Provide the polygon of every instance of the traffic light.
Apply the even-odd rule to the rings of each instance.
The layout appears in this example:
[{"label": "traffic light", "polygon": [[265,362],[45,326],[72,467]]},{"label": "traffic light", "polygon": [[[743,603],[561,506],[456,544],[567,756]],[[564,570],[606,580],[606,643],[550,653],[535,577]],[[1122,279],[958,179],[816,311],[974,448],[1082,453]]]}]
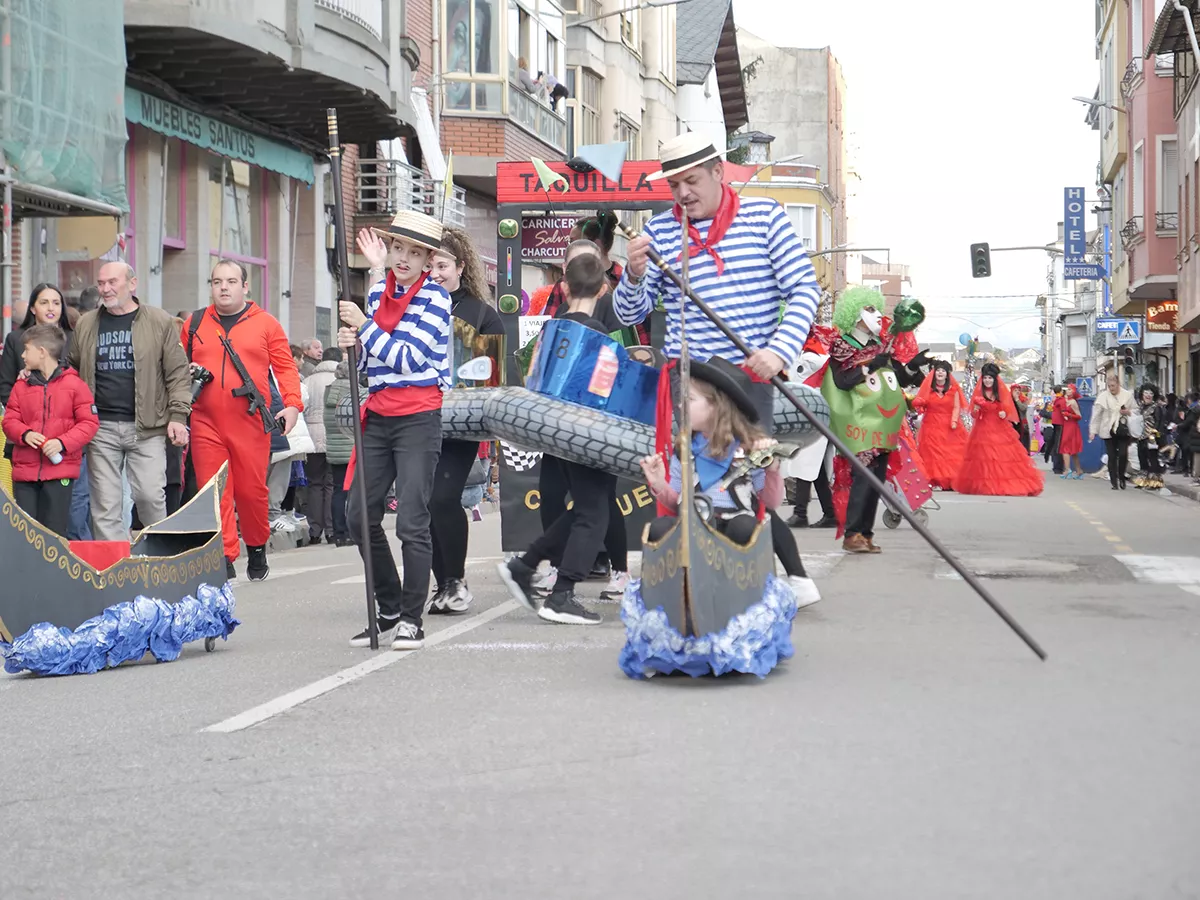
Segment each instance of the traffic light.
[{"label": "traffic light", "polygon": [[1135,355],[1134,348],[1130,347],[1124,347],[1121,352],[1122,362],[1125,374],[1130,376],[1134,374],[1134,363]]},{"label": "traffic light", "polygon": [[991,276],[990,252],[989,243],[977,243],[971,245],[971,257],[972,273],[974,278],[982,278]]}]

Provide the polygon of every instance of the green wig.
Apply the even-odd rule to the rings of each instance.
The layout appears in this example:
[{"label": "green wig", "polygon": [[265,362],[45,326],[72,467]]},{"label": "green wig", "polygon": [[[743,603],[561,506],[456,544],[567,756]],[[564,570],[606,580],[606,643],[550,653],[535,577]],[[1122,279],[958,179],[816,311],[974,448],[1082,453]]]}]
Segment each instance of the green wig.
[{"label": "green wig", "polygon": [[867,307],[873,307],[882,313],[886,309],[883,295],[877,290],[861,286],[856,286],[843,291],[835,306],[833,317],[833,325],[843,334],[851,332],[856,326],[861,316],[862,311]]}]

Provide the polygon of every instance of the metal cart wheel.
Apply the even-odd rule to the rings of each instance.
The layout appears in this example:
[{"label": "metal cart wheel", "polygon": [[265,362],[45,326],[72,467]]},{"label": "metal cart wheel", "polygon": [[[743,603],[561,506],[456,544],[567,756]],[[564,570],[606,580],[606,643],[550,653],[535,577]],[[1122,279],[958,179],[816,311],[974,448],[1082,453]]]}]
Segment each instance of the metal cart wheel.
[{"label": "metal cart wheel", "polygon": [[892,510],[888,509],[883,512],[882,517],[883,524],[890,529],[896,529],[900,524],[902,520],[900,515]]},{"label": "metal cart wheel", "polygon": [[928,526],[928,513],[922,508],[914,511],[915,518],[919,521],[922,526]]},{"label": "metal cart wheel", "polygon": [[216,637],[207,637],[204,641],[204,646],[205,652],[210,653],[214,651],[216,644]]}]

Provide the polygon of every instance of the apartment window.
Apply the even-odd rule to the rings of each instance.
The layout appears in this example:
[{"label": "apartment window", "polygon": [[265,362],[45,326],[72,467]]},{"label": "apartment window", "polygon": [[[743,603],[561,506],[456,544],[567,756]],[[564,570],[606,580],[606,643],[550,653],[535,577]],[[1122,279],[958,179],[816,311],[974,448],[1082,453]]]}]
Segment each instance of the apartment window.
[{"label": "apartment window", "polygon": [[787,204],[785,208],[790,219],[806,250],[811,251],[816,250],[817,235],[816,206],[804,204]]},{"label": "apartment window", "polygon": [[628,118],[622,115],[618,119],[616,141],[628,143],[627,159],[635,160],[642,159],[640,131],[637,125]]},{"label": "apartment window", "polygon": [[[1111,38],[1106,44],[1103,53],[1102,89],[1101,102],[1107,104],[1116,104],[1115,77],[1113,55],[1113,42]],[[1113,123],[1113,111],[1106,106],[1102,106],[1100,110],[1100,121],[1102,134],[1107,134]]]},{"label": "apartment window", "polygon": [[446,0],[444,5],[443,44],[443,66],[447,83],[445,87],[446,108],[453,111],[474,112],[502,112],[504,86],[499,67],[501,22],[499,0]]},{"label": "apartment window", "polygon": [[1195,239],[1200,232],[1200,160],[1193,163],[1192,185],[1197,193],[1192,199],[1193,203],[1192,215],[1191,236]]},{"label": "apartment window", "polygon": [[213,258],[229,258],[240,262],[248,269],[251,298],[265,309],[269,308],[265,294],[267,287],[267,233],[265,192],[268,175],[264,170],[237,160],[232,160],[209,154],[208,212],[210,224],[209,251]]},{"label": "apartment window", "polygon": [[573,91],[573,95],[578,101],[580,125],[579,138],[582,145],[600,144],[599,110],[600,96],[600,77],[587,69],[575,68],[573,72],[578,91]]},{"label": "apartment window", "polygon": [[1126,186],[1124,170],[1122,170],[1114,181],[1112,190],[1114,219],[1115,225],[1113,237],[1114,244],[1113,255],[1114,267],[1119,267],[1124,262],[1125,244],[1122,229],[1127,219],[1128,198],[1125,193]]},{"label": "apartment window", "polygon": [[1133,59],[1140,59],[1145,49],[1145,43],[1143,37],[1143,0],[1130,0],[1131,20],[1131,46]]},{"label": "apartment window", "polygon": [[619,21],[621,37],[622,41],[636,52],[640,52],[640,32],[639,28],[640,14],[640,3],[636,0],[622,0],[623,8],[617,17]]},{"label": "apartment window", "polygon": [[1184,184],[1184,202],[1183,207],[1184,217],[1183,226],[1180,230],[1180,235],[1182,239],[1182,244],[1186,247],[1187,239],[1192,232],[1191,195],[1191,176],[1185,173]]},{"label": "apartment window", "polygon": [[1144,196],[1145,178],[1144,155],[1144,143],[1140,143],[1134,148],[1133,157],[1133,181],[1132,214],[1135,219],[1144,216]]},{"label": "apartment window", "polygon": [[824,250],[831,249],[836,246],[835,237],[833,233],[833,222],[832,217],[829,211],[822,209],[822,218],[821,245],[819,249]]},{"label": "apartment window", "polygon": [[1158,193],[1157,202],[1158,218],[1157,227],[1161,230],[1174,230],[1178,228],[1179,196],[1178,150],[1177,140],[1173,137],[1159,137],[1158,171]]},{"label": "apartment window", "polygon": [[660,19],[659,26],[660,39],[659,46],[659,69],[661,76],[671,83],[675,83],[676,71],[676,25],[677,21],[675,7],[665,7],[658,11]]}]

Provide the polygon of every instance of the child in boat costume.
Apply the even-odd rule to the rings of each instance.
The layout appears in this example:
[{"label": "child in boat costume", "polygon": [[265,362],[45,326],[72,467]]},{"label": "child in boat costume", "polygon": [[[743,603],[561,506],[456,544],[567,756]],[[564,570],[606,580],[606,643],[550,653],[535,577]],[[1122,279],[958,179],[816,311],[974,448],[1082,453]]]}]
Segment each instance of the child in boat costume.
[{"label": "child in boat costume", "polygon": [[[782,501],[783,483],[775,450],[779,446],[759,428],[758,413],[748,391],[750,378],[740,367],[717,357],[705,363],[692,362],[688,406],[694,429],[690,448],[677,447],[668,467],[659,453],[642,460],[643,472],[662,515],[646,528],[643,579],[631,583],[621,608],[628,638],[619,663],[628,676],[642,678],[661,672],[681,671],[693,676],[738,671],[764,676],[782,659],[791,657],[790,623],[798,607],[816,603],[820,596],[813,581],[805,576],[794,541],[776,544],[764,511]],[[732,603],[702,610],[701,596],[715,585],[693,582],[690,597],[694,606],[675,616],[655,602],[656,590],[673,575],[677,557],[672,550],[659,558],[657,552],[684,528],[681,516],[711,550],[693,554],[689,576],[699,579],[719,579],[723,565],[702,567],[699,558],[730,560],[728,568],[738,570],[741,582],[762,581],[744,594],[749,603]],[[689,451],[694,465],[693,511],[680,509],[685,468],[678,454]],[[769,573],[777,553],[788,572],[786,583]],[[733,548],[709,538],[713,534],[722,536]],[[686,620],[692,628],[676,627]]]},{"label": "child in boat costume", "polygon": [[[884,298],[878,291],[856,286],[843,293],[835,308],[833,323],[839,334],[830,347],[830,363],[809,382],[819,381],[823,395],[830,405],[832,430],[881,481],[887,480],[892,453],[900,449],[907,405],[902,389],[920,384],[923,377],[922,367],[930,363],[925,352],[918,353],[913,332],[924,318],[924,309],[918,301],[905,301],[896,307],[894,322],[883,316]],[[844,534],[843,549],[852,553],[877,553],[882,551],[873,541],[873,528],[880,495],[866,480],[854,474],[849,461],[839,455],[834,464],[834,506],[842,525],[837,536]]]}]

